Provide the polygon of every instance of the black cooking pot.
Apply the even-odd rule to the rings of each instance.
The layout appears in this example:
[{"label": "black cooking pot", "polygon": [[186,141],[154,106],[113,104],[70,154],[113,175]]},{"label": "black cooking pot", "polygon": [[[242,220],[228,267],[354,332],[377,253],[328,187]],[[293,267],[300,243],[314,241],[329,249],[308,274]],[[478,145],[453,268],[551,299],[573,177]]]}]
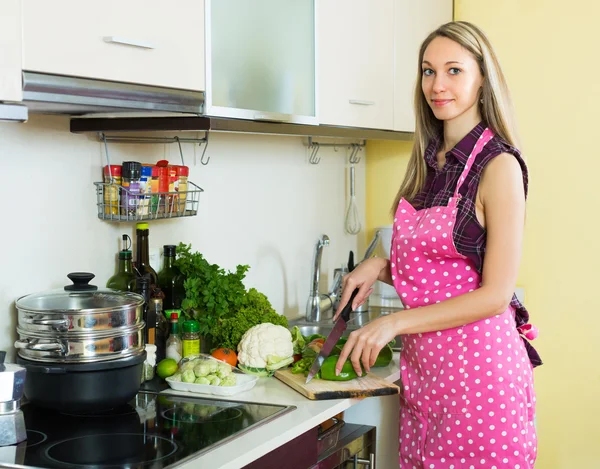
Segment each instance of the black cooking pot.
[{"label": "black cooking pot", "polygon": [[62,412],[86,412],[107,410],[124,404],[133,399],[140,389],[143,366],[146,356],[146,351],[139,354],[124,358],[91,363],[43,363],[24,359],[18,355],[16,362],[27,369],[24,391],[25,397],[33,404]]}]

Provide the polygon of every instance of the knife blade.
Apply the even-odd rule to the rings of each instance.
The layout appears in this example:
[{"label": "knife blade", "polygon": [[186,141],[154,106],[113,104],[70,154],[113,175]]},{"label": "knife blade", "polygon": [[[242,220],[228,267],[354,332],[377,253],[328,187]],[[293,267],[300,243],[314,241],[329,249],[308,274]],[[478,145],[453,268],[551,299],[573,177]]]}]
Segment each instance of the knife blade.
[{"label": "knife blade", "polygon": [[325,359],[328,357],[338,341],[341,337],[346,329],[350,314],[352,311],[352,303],[360,289],[355,289],[351,296],[351,298],[343,309],[334,326],[324,343],[318,355],[315,359],[311,367],[307,378],[305,384],[308,384],[319,371]]}]

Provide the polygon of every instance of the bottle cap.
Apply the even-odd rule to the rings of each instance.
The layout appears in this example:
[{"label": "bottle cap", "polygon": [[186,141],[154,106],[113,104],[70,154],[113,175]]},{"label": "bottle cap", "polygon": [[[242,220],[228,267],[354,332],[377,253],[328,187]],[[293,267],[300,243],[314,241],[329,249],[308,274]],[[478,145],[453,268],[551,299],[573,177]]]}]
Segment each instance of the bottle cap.
[{"label": "bottle cap", "polygon": [[153,168],[153,166],[149,165],[143,165],[141,169],[141,176],[147,178],[152,176]]},{"label": "bottle cap", "polygon": [[121,250],[123,251],[119,251],[119,259],[122,260],[131,260],[132,258],[132,252],[128,250]]},{"label": "bottle cap", "polygon": [[149,228],[149,224],[147,223],[137,223],[136,226],[136,230],[148,230]]},{"label": "bottle cap", "polygon": [[189,167],[181,165],[180,165],[178,166],[177,167],[177,171],[179,176],[183,176],[185,177],[189,176]]},{"label": "bottle cap", "polygon": [[121,177],[122,173],[122,167],[119,165],[110,165],[110,172],[109,169],[109,165],[105,165],[107,166],[104,166],[104,174],[105,176],[109,176],[112,174],[113,177]]},{"label": "bottle cap", "polygon": [[164,245],[164,256],[167,257],[175,257],[176,255],[176,246],[174,245]]},{"label": "bottle cap", "polygon": [[200,328],[199,323],[195,320],[186,320],[183,324],[183,331],[188,333],[192,333],[199,332]]},{"label": "bottle cap", "polygon": [[178,321],[178,318],[179,316],[177,312],[172,312],[171,311],[170,316],[171,321]]},{"label": "bottle cap", "polygon": [[127,161],[123,162],[122,169],[122,176],[126,178],[133,179],[139,179],[141,176],[141,170],[142,166],[141,163],[133,161]]}]

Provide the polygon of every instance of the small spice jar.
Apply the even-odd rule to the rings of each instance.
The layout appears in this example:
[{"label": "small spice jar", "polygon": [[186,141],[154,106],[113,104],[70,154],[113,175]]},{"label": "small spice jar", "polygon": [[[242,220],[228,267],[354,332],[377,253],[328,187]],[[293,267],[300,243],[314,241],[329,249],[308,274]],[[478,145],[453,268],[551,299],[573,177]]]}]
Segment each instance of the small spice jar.
[{"label": "small spice jar", "polygon": [[182,340],[183,344],[182,349],[182,354],[184,358],[189,356],[196,355],[200,354],[200,327],[198,321],[194,320],[186,320],[183,324],[183,331]]}]

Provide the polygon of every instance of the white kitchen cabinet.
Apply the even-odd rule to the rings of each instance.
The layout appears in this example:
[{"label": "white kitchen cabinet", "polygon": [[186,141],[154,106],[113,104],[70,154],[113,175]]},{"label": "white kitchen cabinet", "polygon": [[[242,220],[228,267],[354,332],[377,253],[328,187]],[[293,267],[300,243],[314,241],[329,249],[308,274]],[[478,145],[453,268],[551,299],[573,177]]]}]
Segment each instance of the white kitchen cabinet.
[{"label": "white kitchen cabinet", "polygon": [[0,102],[5,101],[22,101],[22,90],[21,67],[22,58],[21,35],[21,0],[2,0],[0,3],[0,16],[3,20],[0,29]]},{"label": "white kitchen cabinet", "polygon": [[427,35],[441,25],[452,20],[453,14],[453,0],[394,0],[394,15],[395,23],[394,32],[395,52],[394,57],[395,61],[394,96],[393,102],[394,110],[393,129],[399,131],[414,132],[415,128],[414,109],[414,89],[419,68],[418,57],[420,45]]},{"label": "white kitchen cabinet", "polygon": [[322,0],[317,2],[317,63],[318,109],[319,123],[323,124],[382,129],[392,129],[394,124],[394,5],[398,0]]},{"label": "white kitchen cabinet", "polygon": [[207,0],[207,75],[206,114],[212,116],[308,124],[316,124],[315,83],[315,13],[314,0],[295,0],[289,3],[278,0]]},{"label": "white kitchen cabinet", "polygon": [[204,61],[204,0],[178,0],[174,3],[157,0],[91,0],[23,0],[23,69],[28,71],[192,90],[205,90]]}]

